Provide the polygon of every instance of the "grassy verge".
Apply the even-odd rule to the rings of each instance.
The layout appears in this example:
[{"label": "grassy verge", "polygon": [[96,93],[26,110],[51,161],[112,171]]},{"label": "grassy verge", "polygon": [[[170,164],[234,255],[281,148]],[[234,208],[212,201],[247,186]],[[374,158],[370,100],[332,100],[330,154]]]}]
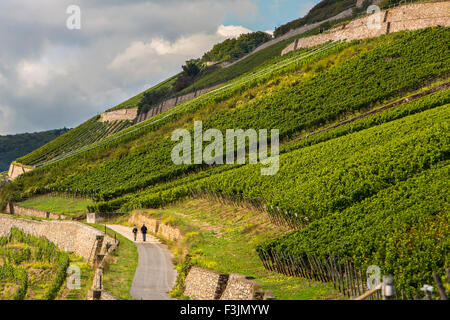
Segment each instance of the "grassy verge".
[{"label": "grassy verge", "polygon": [[[104,272],[103,283],[104,289],[117,297],[124,300],[134,300],[129,293],[138,262],[138,253],[136,245],[132,242],[119,234],[116,234],[119,244],[116,250],[112,252],[108,258]],[[103,224],[92,224],[92,226],[102,231],[106,230]],[[107,234],[112,237],[114,237],[115,232],[108,228],[107,229]]]},{"label": "grassy verge", "polygon": [[73,217],[82,215],[88,213],[87,206],[94,204],[92,200],[86,199],[66,198],[59,196],[49,196],[45,195],[31,198],[25,201],[16,204],[22,207],[30,208],[47,211]]},{"label": "grassy verge", "polygon": [[[180,228],[185,235],[183,241],[176,243],[168,243],[171,249],[176,256],[179,272],[186,257],[184,253],[189,252],[190,262],[195,265],[226,273],[236,272],[254,277],[256,281],[262,284],[264,290],[272,290],[276,298],[281,300],[334,299],[339,299],[343,297],[330,285],[299,278],[290,277],[266,271],[263,267],[255,251],[255,246],[265,240],[275,238],[286,232],[283,228],[276,227],[269,223],[264,215],[249,209],[216,203],[208,200],[198,199],[190,200],[158,210],[149,210],[141,211],[155,218],[159,218],[167,223]],[[180,290],[175,289],[173,293],[180,298]]]}]

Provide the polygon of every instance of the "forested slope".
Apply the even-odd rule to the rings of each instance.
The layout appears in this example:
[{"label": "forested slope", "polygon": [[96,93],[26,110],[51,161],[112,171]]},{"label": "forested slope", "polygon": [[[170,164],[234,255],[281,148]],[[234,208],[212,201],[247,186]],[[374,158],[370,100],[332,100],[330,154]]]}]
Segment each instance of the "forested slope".
[{"label": "forested slope", "polygon": [[19,134],[13,135],[0,136],[0,171],[7,171],[11,162],[18,158],[23,156],[44,145],[68,131],[68,129],[59,129],[55,130],[52,130],[40,132]]}]

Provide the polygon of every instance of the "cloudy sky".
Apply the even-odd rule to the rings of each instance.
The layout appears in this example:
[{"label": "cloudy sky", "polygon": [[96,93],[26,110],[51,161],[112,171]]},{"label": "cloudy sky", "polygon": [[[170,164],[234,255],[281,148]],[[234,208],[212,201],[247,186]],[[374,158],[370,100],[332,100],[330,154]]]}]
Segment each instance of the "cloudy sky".
[{"label": "cloudy sky", "polygon": [[[149,0],[0,0],[0,135],[39,131],[65,127],[73,127],[180,71],[182,65],[187,59],[199,57],[216,43],[249,31],[268,31],[288,21],[304,15],[318,0]],[[65,25],[70,15],[65,12],[70,5],[78,5],[81,10],[81,30],[70,30]]]}]

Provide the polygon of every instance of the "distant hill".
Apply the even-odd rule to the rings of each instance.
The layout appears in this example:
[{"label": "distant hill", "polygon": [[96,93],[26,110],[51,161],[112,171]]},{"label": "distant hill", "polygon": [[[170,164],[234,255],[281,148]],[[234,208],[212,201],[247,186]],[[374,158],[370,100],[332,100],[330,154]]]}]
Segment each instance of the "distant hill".
[{"label": "distant hill", "polygon": [[0,172],[7,171],[11,162],[16,159],[23,156],[40,147],[68,131],[70,129],[62,128],[64,129],[59,129],[40,132],[19,134],[13,135],[0,136]]}]

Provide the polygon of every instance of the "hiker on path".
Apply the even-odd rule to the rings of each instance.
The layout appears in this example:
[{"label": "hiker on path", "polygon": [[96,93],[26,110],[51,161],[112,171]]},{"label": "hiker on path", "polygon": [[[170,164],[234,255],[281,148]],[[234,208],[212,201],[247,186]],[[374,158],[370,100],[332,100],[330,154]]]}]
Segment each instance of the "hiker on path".
[{"label": "hiker on path", "polygon": [[134,225],[132,230],[134,237],[134,241],[138,240],[137,239],[137,236],[138,230],[136,226],[137,225]]},{"label": "hiker on path", "polygon": [[146,227],[144,223],[141,228],[141,230],[144,243],[146,240],[147,227]]}]

